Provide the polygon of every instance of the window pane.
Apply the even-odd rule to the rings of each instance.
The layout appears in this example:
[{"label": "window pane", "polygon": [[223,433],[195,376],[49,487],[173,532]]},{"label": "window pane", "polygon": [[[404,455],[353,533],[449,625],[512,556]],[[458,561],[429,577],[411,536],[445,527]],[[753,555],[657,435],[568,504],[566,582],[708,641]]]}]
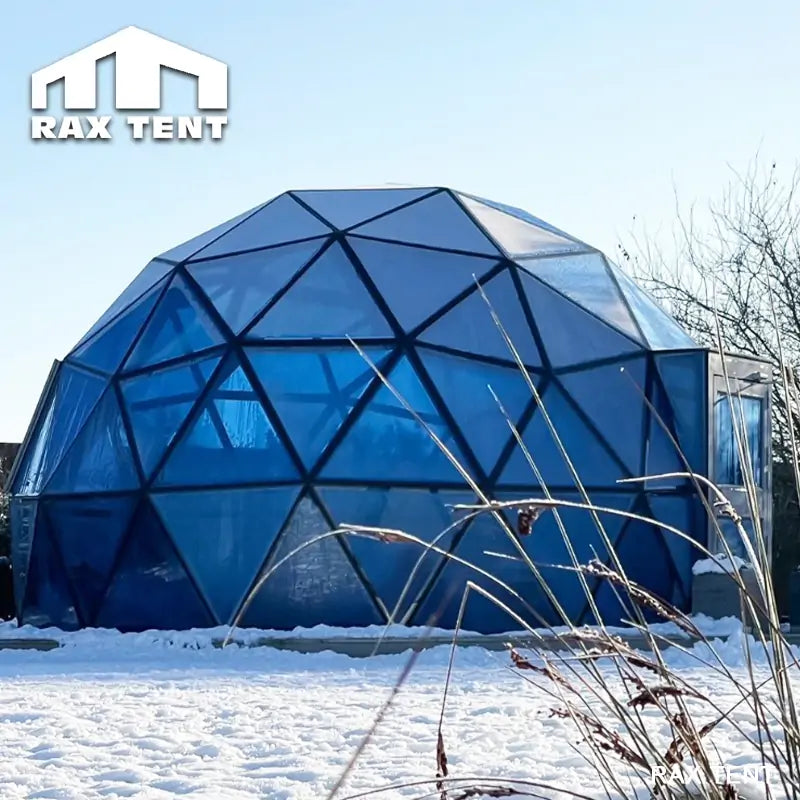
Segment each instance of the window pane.
[{"label": "window pane", "polygon": [[480,278],[497,265],[495,260],[443,252],[364,239],[353,236],[347,238],[349,243],[364,266],[394,315],[405,330],[410,331],[466,289],[474,287],[476,278]]},{"label": "window pane", "polygon": [[[242,626],[285,630],[318,625],[323,618],[328,625],[348,627],[381,624],[383,620],[364,586],[354,570],[337,538],[329,536],[300,551],[276,569],[265,582],[243,616]],[[282,534],[268,566],[272,566],[312,539],[329,531],[330,527],[315,504],[308,498],[302,498]]]},{"label": "window pane", "polygon": [[320,249],[324,240],[318,240],[194,263],[187,266],[190,272],[233,331],[238,334],[272,299],[277,292],[284,287],[299,269],[304,266]]},{"label": "window pane", "polygon": [[221,624],[230,624],[256,577],[278,532],[283,525],[290,508],[298,493],[298,487],[238,489],[153,495],[153,501],[175,545]]},{"label": "window pane", "polygon": [[359,337],[388,337],[393,335],[388,323],[367,290],[339,244],[334,244],[301,276],[255,326],[248,334],[248,338],[270,338]]},{"label": "window pane", "polygon": [[385,189],[368,189],[301,191],[293,193],[339,229],[345,229],[430,193],[432,189],[397,189],[387,188]]},{"label": "window pane", "polygon": [[354,234],[427,246],[493,255],[500,255],[499,251],[457,203],[445,192],[440,192],[428,198],[398,210],[353,229]]},{"label": "window pane", "polygon": [[[763,424],[762,399],[756,397],[728,395],[724,393],[718,393],[714,406],[714,414],[716,437],[715,470],[715,480],[721,484],[741,486],[745,485],[745,477],[751,468],[756,485],[761,485],[763,478],[762,452],[763,448]],[[734,424],[739,433],[738,439],[742,446],[747,446],[749,464],[742,464]]]}]

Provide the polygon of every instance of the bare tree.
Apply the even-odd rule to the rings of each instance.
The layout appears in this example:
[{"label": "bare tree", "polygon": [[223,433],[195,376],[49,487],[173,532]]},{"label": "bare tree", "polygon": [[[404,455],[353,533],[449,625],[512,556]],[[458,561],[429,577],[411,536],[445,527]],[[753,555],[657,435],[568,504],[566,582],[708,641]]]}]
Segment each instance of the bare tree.
[{"label": "bare tree", "polygon": [[694,207],[685,215],[678,210],[673,246],[664,248],[646,236],[634,236],[632,246],[619,248],[634,275],[670,311],[699,342],[718,347],[718,332],[726,350],[770,359],[774,372],[774,452],[778,462],[789,461],[793,446],[788,414],[793,415],[796,430],[800,421],[795,374],[800,362],[800,213],[800,171],[795,171],[786,182],[779,178],[776,163],[764,170],[756,163],[744,174],[736,173],[718,201],[699,213]]},{"label": "bare tree", "polygon": [[784,600],[789,568],[800,561],[800,490],[791,454],[798,451],[797,432],[800,428],[800,394],[797,381],[800,358],[800,169],[782,180],[775,162],[765,169],[756,161],[746,173],[732,172],[732,179],[717,201],[700,210],[694,207],[684,214],[678,204],[673,239],[667,248],[646,234],[634,234],[631,246],[620,246],[620,255],[636,278],[676,317],[696,340],[709,346],[769,359],[773,368],[773,415],[775,560],[779,593]]}]

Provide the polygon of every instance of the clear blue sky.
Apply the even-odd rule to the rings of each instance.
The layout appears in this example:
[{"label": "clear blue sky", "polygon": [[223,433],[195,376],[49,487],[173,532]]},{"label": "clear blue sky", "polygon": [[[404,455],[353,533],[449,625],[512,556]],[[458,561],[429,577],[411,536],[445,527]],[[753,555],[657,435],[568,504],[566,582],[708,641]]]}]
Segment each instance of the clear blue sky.
[{"label": "clear blue sky", "polygon": [[[744,169],[757,152],[790,170],[795,164],[800,123],[800,5],[796,2],[650,2],[430,0],[245,1],[178,0],[99,2],[29,0],[3,8],[0,55],[1,151],[0,156],[0,441],[21,439],[53,358],[62,358],[151,256],[287,188],[345,186],[393,182],[449,185],[522,207],[610,252],[636,216],[653,229],[669,226],[674,214],[673,186],[687,203],[716,194],[729,177],[728,164]],[[114,142],[33,144],[28,137],[30,72],[132,23],[226,62],[230,68],[230,124],[222,144],[135,144],[119,132]],[[166,78],[167,112],[184,114],[195,94],[187,79]],[[109,73],[103,66],[100,91],[107,107],[113,95]]]}]

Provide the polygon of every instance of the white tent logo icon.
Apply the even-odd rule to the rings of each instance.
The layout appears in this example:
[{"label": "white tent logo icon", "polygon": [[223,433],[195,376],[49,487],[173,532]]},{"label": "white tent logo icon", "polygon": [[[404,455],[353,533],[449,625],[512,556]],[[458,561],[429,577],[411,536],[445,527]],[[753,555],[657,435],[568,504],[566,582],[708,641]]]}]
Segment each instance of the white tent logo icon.
[{"label": "white tent logo icon", "polygon": [[[159,110],[162,103],[161,69],[167,68],[196,77],[197,87],[197,110],[227,110],[228,100],[228,68],[225,63],[134,26],[129,26],[35,72],[31,77],[31,106],[33,110],[46,110],[48,103],[48,87],[59,81],[64,81],[64,109],[69,110],[95,110],[97,106],[97,63],[112,54],[115,59],[115,107],[119,110]],[[211,138],[220,138],[228,118],[219,116],[165,117],[133,116],[126,119],[135,140],[143,138],[148,126],[153,138],[202,138],[205,125],[211,130]],[[59,120],[54,117],[34,115],[32,119],[32,139],[69,139],[112,138],[108,127],[112,117],[66,116]]]}]

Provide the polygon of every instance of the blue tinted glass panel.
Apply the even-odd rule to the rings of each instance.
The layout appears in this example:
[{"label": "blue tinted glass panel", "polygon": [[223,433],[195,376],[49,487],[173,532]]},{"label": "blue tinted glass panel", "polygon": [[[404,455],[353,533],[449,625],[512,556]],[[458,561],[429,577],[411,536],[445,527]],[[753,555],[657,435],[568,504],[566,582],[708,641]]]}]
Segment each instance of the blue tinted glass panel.
[{"label": "blue tinted glass panel", "polygon": [[[310,467],[317,459],[334,434],[348,416],[370,382],[378,379],[373,369],[353,347],[308,350],[295,348],[271,348],[264,350],[248,347],[247,354],[265,390],[285,427],[292,442],[306,465]],[[365,351],[375,365],[380,369],[388,350],[368,347]]]},{"label": "blue tinted glass panel", "polygon": [[204,258],[285,243],[302,239],[328,235],[332,232],[330,227],[323,223],[305,209],[288,194],[283,194],[267,204],[246,220],[197,253],[194,258]]},{"label": "blue tinted glass panel", "polygon": [[422,341],[437,344],[466,352],[514,361],[514,357],[492,316],[493,309],[524,363],[533,366],[540,366],[542,362],[510,274],[504,271],[484,285],[483,290],[489,301],[491,307],[477,289],[421,333],[419,337]]},{"label": "blue tinted glass panel", "polygon": [[698,346],[676,321],[657,305],[653,299],[626,274],[617,266],[609,262],[613,273],[620,285],[622,292],[630,305],[634,315],[651,347],[655,349],[668,349],[697,348]]},{"label": "blue tinted glass panel", "polygon": [[532,393],[523,375],[514,367],[507,368],[484,364],[480,362],[432,352],[420,348],[419,352],[424,364],[448,408],[467,439],[472,450],[487,473],[492,471],[503,448],[513,436],[512,432],[504,415],[492,394],[492,389],[503,405],[513,424],[518,425],[520,416],[532,399]]},{"label": "blue tinted glass panel", "polygon": [[140,631],[150,629],[180,630],[196,627],[205,627],[214,624],[205,606],[179,560],[154,510],[145,501],[137,513],[111,584],[98,612],[96,624],[103,627],[112,627],[124,631]]},{"label": "blue tinted glass panel", "polygon": [[408,332],[437,311],[463,291],[475,285],[475,279],[483,276],[497,264],[495,260],[362,239],[353,236],[347,239],[400,324]]},{"label": "blue tinted glass panel", "polygon": [[155,483],[163,486],[228,484],[296,478],[297,472],[243,370],[232,361],[223,371],[216,386],[204,403],[203,408],[170,454]]},{"label": "blue tinted glass panel", "polygon": [[592,316],[539,281],[521,272],[519,274],[527,300],[546,352],[554,369],[629,353],[641,352],[641,347],[609,326]]},{"label": "blue tinted glass panel", "polygon": [[[491,515],[482,515],[472,523],[455,549],[455,554],[469,564],[484,570],[519,594],[524,602],[493,581],[466,565],[450,560],[414,620],[415,624],[423,624],[432,616],[439,627],[454,628],[466,581],[470,580],[485,588],[535,628],[543,624],[565,624],[551,603],[535,574],[524,560],[508,534]],[[587,601],[579,576],[568,569],[574,564],[552,512],[545,512],[535,523],[529,536],[514,537],[540,571],[542,577],[553,592],[570,620],[578,622]],[[582,509],[564,508],[559,511],[578,563],[586,563],[596,556],[604,558],[608,549],[589,512]],[[521,625],[500,608],[473,592],[466,606],[463,628],[494,633],[521,629]],[[630,495],[602,495],[592,498],[597,505],[627,511],[631,504]],[[613,543],[625,520],[620,516],[599,512],[600,523]],[[560,493],[557,498],[574,502],[582,502],[577,493]],[[512,532],[516,531],[517,510],[506,512]],[[530,493],[524,496],[500,494],[496,499],[503,501],[530,497]],[[590,579],[587,583],[591,589],[596,583]]]},{"label": "blue tinted glass panel", "polygon": [[220,224],[162,254],[161,257],[172,261],[183,261],[189,258],[260,209],[264,204],[248,210],[225,222]]},{"label": "blue tinted glass panel", "polygon": [[339,245],[331,246],[266,314],[247,335],[254,338],[373,337],[387,337],[392,335],[391,328],[358,276],[353,266]]},{"label": "blue tinted glass panel", "polygon": [[499,251],[448,193],[441,192],[431,197],[354,228],[353,232],[361,235],[421,245],[493,255],[499,255]]},{"label": "blue tinted glass panel", "polygon": [[[715,464],[714,479],[718,484],[744,486],[746,476],[752,475],[757,485],[761,485],[763,481],[763,402],[761,397],[730,395],[718,392],[714,404],[715,446]],[[740,448],[746,452],[741,453]]]},{"label": "blue tinted glass panel", "polygon": [[402,205],[431,193],[430,188],[414,189],[369,189],[301,191],[293,193],[306,203],[336,228],[345,229]]},{"label": "blue tinted glass panel", "polygon": [[152,498],[169,534],[220,623],[229,624],[254,581],[278,532],[281,528],[299,491],[297,487],[237,489],[221,491],[185,492],[174,494],[154,494]]},{"label": "blue tinted glass panel", "polygon": [[294,551],[313,539],[328,532],[330,527],[316,505],[308,498],[303,498],[297,506],[269,560],[267,570],[289,556],[287,561],[276,568],[253,598],[242,618],[242,626],[286,630],[298,627],[313,627],[323,620],[329,625],[346,627],[379,624],[384,621],[353,568],[336,537],[323,538],[292,556]]},{"label": "blue tinted glass panel", "polygon": [[[681,472],[685,472],[686,468],[681,458],[679,450],[671,440],[669,436],[676,437],[675,424],[673,410],[657,378],[654,375],[650,399],[653,409],[649,416],[649,427],[646,450],[646,459],[644,474],[651,475]],[[646,482],[645,488],[670,488],[686,483],[682,478],[663,478]]]},{"label": "blue tinted glass panel", "polygon": [[695,353],[671,355],[667,354],[657,356],[655,361],[674,412],[674,421],[679,443],[682,451],[695,471],[705,473],[707,460],[706,415],[706,360],[705,353],[701,351]]},{"label": "blue tinted glass panel", "polygon": [[321,248],[323,241],[319,239],[307,242],[189,264],[190,272],[233,331],[239,333],[272,299],[276,292],[285,286],[297,271],[306,264]]},{"label": "blue tinted glass panel", "polygon": [[18,616],[22,602],[28,577],[28,572],[31,549],[35,530],[38,501],[12,497],[10,503],[11,540],[10,545],[13,568],[12,572],[13,578],[15,604]]},{"label": "blue tinted glass panel", "polygon": [[38,627],[56,626],[65,630],[73,630],[80,626],[79,620],[61,561],[53,546],[50,528],[46,515],[40,510],[37,519],[29,561],[21,624],[29,624]]},{"label": "blue tinted glass panel", "polygon": [[[358,525],[399,530],[417,537],[427,543],[436,542],[436,547],[449,551],[455,531],[445,533],[454,521],[454,516],[445,504],[455,502],[460,498],[449,493],[442,495],[424,490],[384,489],[335,489],[321,488],[320,494],[337,526]],[[347,536],[347,543],[364,573],[387,610],[395,621],[402,621],[420,593],[427,585],[443,556],[414,543],[384,543],[360,536]]]},{"label": "blue tinted glass panel", "polygon": [[[549,385],[542,398],[544,405],[563,447],[577,471],[582,482],[589,486],[606,486],[613,483],[617,478],[629,475],[600,443],[563,394],[555,385]],[[546,484],[550,486],[574,486],[574,479],[560,449],[557,445],[543,415],[537,411],[525,428],[521,438],[542,475]],[[521,448],[516,446],[501,473],[499,483],[538,485],[534,474]]]},{"label": "blue tinted glass panel", "polygon": [[[653,518],[689,535],[698,538],[705,544],[707,523],[705,512],[700,503],[693,498],[658,494],[649,494],[648,501]],[[661,535],[675,567],[680,584],[681,595],[679,606],[685,610],[690,597],[690,589],[692,577],[691,570],[693,562],[701,556],[700,551],[689,542],[673,532],[660,528]]]},{"label": "blue tinted glass panel", "polygon": [[96,498],[54,501],[47,504],[46,510],[52,529],[52,534],[60,549],[75,598],[79,606],[82,619],[87,622],[93,619],[99,601],[108,584],[110,569],[132,517],[136,501],[133,497],[116,496],[112,498]]},{"label": "blue tinted glass panel", "polygon": [[74,349],[78,348],[92,337],[99,330],[123,311],[163,278],[166,274],[174,270],[174,265],[154,260],[147,265],[107,310],[80,340]]},{"label": "blue tinted glass panel", "polygon": [[641,342],[641,336],[616,284],[612,279],[602,255],[598,253],[583,253],[574,255],[527,259],[519,259],[518,263],[526,270],[551,286],[638,342]]},{"label": "blue tinted glass panel", "polygon": [[68,359],[108,373],[115,373],[158,299],[164,287],[162,283],[159,283],[124,313],[95,336],[73,352]]},{"label": "blue tinted glass panel", "polygon": [[133,352],[126,362],[126,369],[131,370],[187,355],[222,343],[225,339],[181,276],[176,276],[167,288]]},{"label": "blue tinted glass panel", "polygon": [[[669,554],[666,549],[658,527],[641,522],[631,521],[624,530],[616,546],[616,553],[629,580],[643,587],[660,599],[669,601],[674,594],[675,584],[669,561]],[[634,604],[623,587],[615,586],[619,597],[615,596],[608,581],[603,581],[597,593],[597,604],[605,623],[613,625],[630,620],[637,620],[634,609],[638,608],[648,622],[662,622],[667,621],[642,604]],[[637,513],[648,514],[648,509],[638,509]]]},{"label": "blue tinted glass panel", "polygon": [[120,385],[143,471],[149,476],[184,421],[220,360],[218,356],[209,358],[170,368],[155,371],[121,381]]},{"label": "blue tinted glass panel", "polygon": [[[339,445],[322,471],[322,476],[330,478],[374,478],[378,476],[387,480],[441,481],[462,481],[460,475],[425,429],[385,386],[381,386]],[[463,466],[468,464],[454,442],[451,433],[407,360],[403,359],[388,377],[389,382],[439,437]]]},{"label": "blue tinted glass panel", "polygon": [[585,250],[585,245],[559,235],[551,230],[544,228],[462,195],[461,200],[472,215],[504,250],[510,257]]},{"label": "blue tinted glass panel", "polygon": [[49,397],[44,408],[36,431],[24,453],[19,456],[24,458],[15,481],[14,494],[29,495],[39,494],[69,446],[74,440],[106,386],[104,380],[64,364],[60,366]]},{"label": "blue tinted glass panel", "polygon": [[646,408],[644,394],[646,390],[646,360],[636,359],[587,370],[559,375],[559,380],[567,393],[586,414],[601,434],[634,475],[642,476],[645,431],[644,427]]},{"label": "blue tinted glass panel", "polygon": [[139,487],[139,482],[134,463],[131,445],[128,440],[119,406],[114,391],[109,389],[104,395],[45,487],[47,493],[129,490]]}]

